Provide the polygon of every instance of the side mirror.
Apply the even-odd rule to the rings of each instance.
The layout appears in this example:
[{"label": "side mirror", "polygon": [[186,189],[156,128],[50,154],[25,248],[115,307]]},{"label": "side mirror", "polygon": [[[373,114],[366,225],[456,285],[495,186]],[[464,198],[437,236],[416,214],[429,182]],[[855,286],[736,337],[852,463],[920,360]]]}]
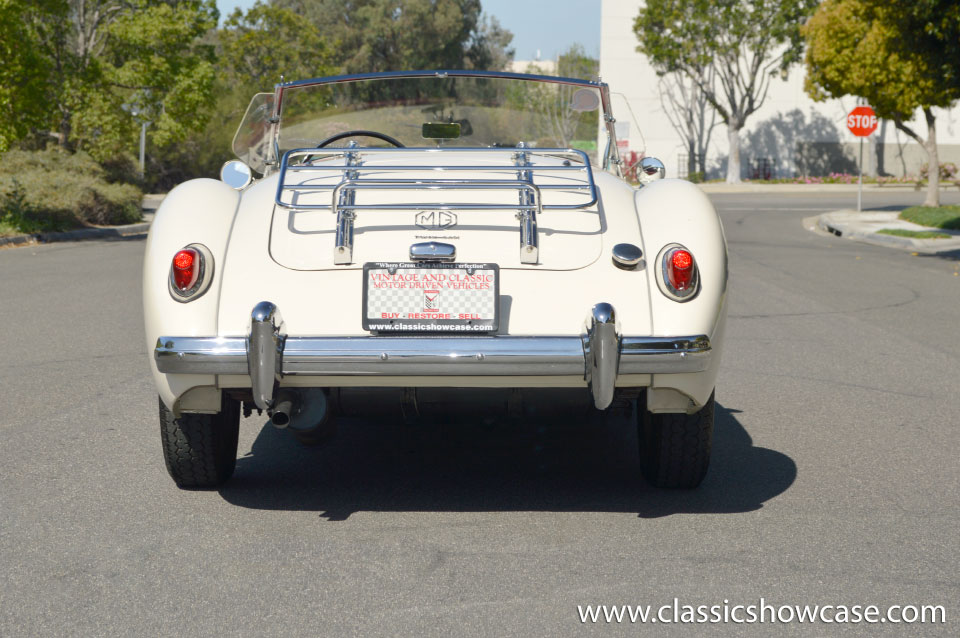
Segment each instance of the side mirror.
[{"label": "side mirror", "polygon": [[220,179],[229,186],[237,190],[242,190],[252,182],[252,172],[250,167],[244,163],[238,160],[232,160],[225,163],[221,169],[220,174]]},{"label": "side mirror", "polygon": [[664,178],[665,176],[665,166],[659,159],[652,157],[644,157],[640,162],[637,173],[638,180],[642,186]]}]

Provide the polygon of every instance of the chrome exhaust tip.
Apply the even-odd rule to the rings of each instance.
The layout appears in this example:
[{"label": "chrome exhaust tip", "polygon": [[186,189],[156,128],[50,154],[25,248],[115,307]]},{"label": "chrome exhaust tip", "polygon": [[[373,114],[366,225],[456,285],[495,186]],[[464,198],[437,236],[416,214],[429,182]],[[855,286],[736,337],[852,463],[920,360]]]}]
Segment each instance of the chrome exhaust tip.
[{"label": "chrome exhaust tip", "polygon": [[277,395],[273,408],[269,411],[271,424],[278,429],[284,429],[288,427],[293,417],[299,412],[300,406],[300,398],[297,392],[286,390],[281,390]]}]

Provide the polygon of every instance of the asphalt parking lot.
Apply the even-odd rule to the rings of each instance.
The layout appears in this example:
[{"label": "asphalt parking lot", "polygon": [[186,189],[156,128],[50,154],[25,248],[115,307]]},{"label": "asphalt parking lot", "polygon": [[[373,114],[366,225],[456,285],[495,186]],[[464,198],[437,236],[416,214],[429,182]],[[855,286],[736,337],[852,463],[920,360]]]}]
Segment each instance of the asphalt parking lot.
[{"label": "asphalt parking lot", "polygon": [[[0,249],[0,599],[0,636],[84,635],[417,636],[701,635],[707,629],[677,624],[581,623],[577,605],[754,604],[761,598],[779,605],[943,605],[945,624],[765,625],[715,624],[708,629],[714,635],[960,636],[960,255],[922,256],[809,232],[800,222],[811,215],[853,205],[855,194],[711,194],[723,218],[730,249],[730,319],[720,381],[713,462],[703,486],[695,492],[660,492],[639,479],[635,433],[629,423],[409,426],[396,423],[345,421],[336,440],[322,449],[304,448],[257,416],[242,420],[236,478],[219,492],[178,491],[165,473],[160,449],[155,394],[147,367],[140,301],[142,238]],[[920,202],[921,195],[906,190],[865,194],[865,208],[892,208]],[[960,194],[948,193],[944,203],[960,203]]]}]

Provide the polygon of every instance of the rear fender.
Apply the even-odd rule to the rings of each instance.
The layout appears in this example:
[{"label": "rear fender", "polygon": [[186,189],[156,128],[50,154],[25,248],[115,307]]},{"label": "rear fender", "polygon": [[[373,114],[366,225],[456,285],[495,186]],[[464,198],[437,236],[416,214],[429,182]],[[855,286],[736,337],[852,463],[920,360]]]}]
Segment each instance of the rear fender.
[{"label": "rear fender", "polygon": [[[143,297],[147,352],[157,389],[165,405],[175,413],[179,413],[179,399],[187,390],[200,386],[216,386],[215,375],[166,375],[158,372],[154,359],[154,350],[158,338],[163,335],[204,336],[217,335],[217,318],[223,268],[232,225],[242,194],[218,180],[196,179],[180,184],[168,194],[157,211],[146,241],[143,277]],[[168,289],[171,261],[177,251],[191,243],[201,244],[209,248],[213,263],[212,284],[202,296],[186,303],[174,300]],[[207,411],[211,408],[200,398],[213,393],[194,393],[190,411]],[[219,410],[218,395],[214,409]]]},{"label": "rear fender", "polygon": [[[656,181],[640,189],[635,196],[635,204],[641,230],[650,299],[652,334],[658,336],[705,334],[709,336],[714,349],[711,367],[702,373],[675,375],[653,375],[652,388],[674,388],[693,400],[687,411],[699,408],[709,399],[715,385],[725,326],[728,261],[726,241],[720,220],[711,202],[699,188],[685,180],[670,179]],[[661,293],[656,280],[656,269],[661,268],[658,258],[662,249],[672,243],[681,244],[693,254],[699,271],[700,289],[693,299],[683,302],[674,301]],[[666,400],[661,409],[672,411],[671,401]]]}]

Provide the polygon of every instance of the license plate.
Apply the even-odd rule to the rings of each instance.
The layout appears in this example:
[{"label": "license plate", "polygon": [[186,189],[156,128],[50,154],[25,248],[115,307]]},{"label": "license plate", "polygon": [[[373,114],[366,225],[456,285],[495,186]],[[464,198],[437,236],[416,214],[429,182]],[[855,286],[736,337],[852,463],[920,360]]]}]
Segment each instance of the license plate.
[{"label": "license plate", "polygon": [[499,320],[499,267],[495,264],[433,264],[372,262],[364,264],[362,325],[364,330],[379,333],[414,332],[429,332],[459,334],[497,331]]}]

